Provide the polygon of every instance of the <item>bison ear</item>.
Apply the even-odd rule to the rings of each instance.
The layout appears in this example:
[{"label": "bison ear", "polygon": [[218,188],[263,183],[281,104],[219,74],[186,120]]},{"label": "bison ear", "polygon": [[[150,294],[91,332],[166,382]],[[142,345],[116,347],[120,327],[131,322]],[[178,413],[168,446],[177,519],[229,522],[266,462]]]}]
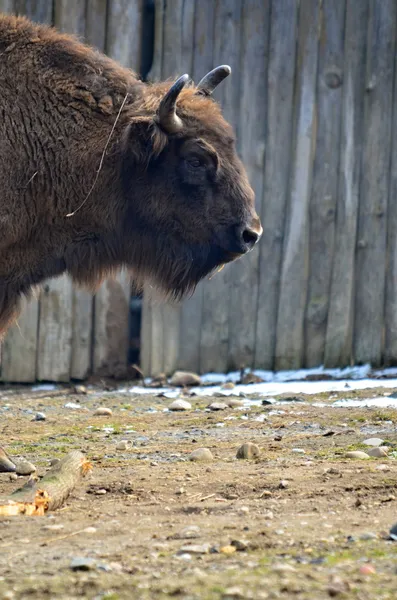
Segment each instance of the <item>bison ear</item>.
[{"label": "bison ear", "polygon": [[157,126],[152,117],[135,117],[127,126],[123,133],[121,141],[121,148],[124,156],[129,156],[136,163],[148,163],[150,159],[159,155],[168,143],[168,136]]}]

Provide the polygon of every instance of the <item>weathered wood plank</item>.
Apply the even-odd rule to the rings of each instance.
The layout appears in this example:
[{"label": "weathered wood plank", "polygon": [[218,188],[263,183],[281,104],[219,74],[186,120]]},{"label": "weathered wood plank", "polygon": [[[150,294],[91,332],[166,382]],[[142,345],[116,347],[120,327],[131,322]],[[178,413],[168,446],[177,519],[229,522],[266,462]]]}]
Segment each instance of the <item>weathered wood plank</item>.
[{"label": "weathered wood plank", "polygon": [[86,4],[85,0],[54,0],[54,25],[60,30],[69,33],[73,33],[79,36],[83,37],[85,33],[85,22]]},{"label": "weathered wood plank", "polygon": [[108,0],[87,0],[86,21],[85,40],[91,45],[102,51],[105,49],[106,39],[107,15]]},{"label": "weathered wood plank", "polygon": [[[235,127],[237,136],[239,121],[240,73],[241,28],[240,23],[242,11],[242,0],[232,0],[225,2],[218,0],[216,4],[215,17],[215,28],[214,65],[229,64],[232,69],[232,75],[225,80],[214,92],[214,96],[221,104],[225,118]],[[211,280],[203,282],[203,310],[202,314],[200,370],[225,372],[228,367],[229,325],[229,285],[232,272],[229,264],[221,272],[216,274]]]},{"label": "weathered wood plank", "polygon": [[42,23],[52,24],[53,18],[53,5],[51,1],[47,0],[15,0],[15,10],[16,14],[26,15],[29,18],[37,22]]},{"label": "weathered wood plank", "polygon": [[71,378],[83,380],[88,376],[91,370],[92,323],[93,317],[93,301],[92,294],[84,290],[77,290],[73,291],[72,339]]},{"label": "weathered wood plank", "polygon": [[387,208],[391,142],[391,128],[393,104],[393,83],[395,52],[397,5],[394,0],[371,0],[368,30],[364,138],[362,162],[361,192],[358,227],[354,343],[355,362],[379,365],[382,357],[385,295]]},{"label": "weathered wood plank", "polygon": [[39,337],[37,359],[37,376],[39,380],[67,382],[70,378],[72,338],[72,327],[73,293],[70,279],[66,275],[59,278],[48,281],[43,287],[40,299]]},{"label": "weathered wood plank", "polygon": [[256,335],[255,366],[271,370],[274,366],[276,342],[276,330],[284,232],[285,215],[289,186],[292,134],[292,124],[298,4],[295,0],[272,0],[270,20],[270,41],[267,85],[268,89],[268,108],[266,117],[267,125],[264,183],[264,197],[260,214],[264,231],[259,247],[259,281]]},{"label": "weathered wood plank", "polygon": [[320,2],[316,0],[307,0],[300,4],[298,39],[298,61],[296,73],[296,100],[294,142],[292,161],[291,185],[280,289],[279,311],[277,320],[276,369],[298,368],[302,365],[304,348],[303,325],[307,291],[308,269],[308,218],[316,135],[316,83],[318,48],[318,37],[320,13]]},{"label": "weathered wood plank", "polygon": [[138,73],[140,71],[141,49],[142,16],[143,8],[143,0],[113,0],[108,4],[107,23],[107,41],[106,48],[107,54],[125,66],[131,68]]},{"label": "weathered wood plank", "polygon": [[[242,36],[239,108],[239,137],[238,142],[241,157],[246,168],[249,179],[256,196],[256,207],[259,215],[262,211],[265,141],[266,137],[267,91],[267,69],[268,61],[270,0],[248,0],[243,3],[241,22],[241,32]],[[245,367],[253,367],[255,351],[256,325],[258,297],[259,262],[259,246],[246,257],[230,266],[229,344],[228,367],[234,369]],[[237,86],[237,80],[232,85]]]},{"label": "weathered wood plank", "polygon": [[2,349],[1,374],[1,380],[6,382],[31,383],[36,380],[36,356],[38,336],[38,316],[39,306],[38,299],[35,298],[30,301],[22,301],[22,312],[17,322],[9,331],[4,341]]},{"label": "weathered wood plank", "polygon": [[0,0],[0,12],[7,13],[14,13],[15,11],[15,0]]},{"label": "weathered wood plank", "polygon": [[318,64],[317,99],[317,109],[318,119],[316,149],[314,164],[312,190],[310,205],[310,225],[309,274],[308,295],[305,319],[305,335],[306,343],[305,366],[311,367],[323,364],[330,289],[334,249],[338,184],[338,174],[340,141],[341,105],[342,98],[345,1],[323,0],[321,11],[321,25]]},{"label": "weathered wood plank", "polygon": [[324,363],[326,367],[344,366],[350,364],[352,356],[352,343],[356,241],[356,236],[360,187],[361,153],[363,131],[363,120],[365,64],[368,15],[368,0],[357,2],[348,1],[346,6],[345,39],[343,77],[342,118],[340,138],[341,142],[339,172],[336,232],[331,286],[329,293],[329,310],[325,346]]}]

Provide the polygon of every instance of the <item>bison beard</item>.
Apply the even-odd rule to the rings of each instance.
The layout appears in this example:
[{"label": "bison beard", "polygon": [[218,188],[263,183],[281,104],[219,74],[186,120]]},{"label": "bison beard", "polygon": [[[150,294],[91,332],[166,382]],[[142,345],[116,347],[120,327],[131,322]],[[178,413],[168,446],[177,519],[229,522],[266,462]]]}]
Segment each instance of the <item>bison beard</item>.
[{"label": "bison beard", "polygon": [[49,27],[34,24],[24,17],[0,16],[0,338],[18,315],[21,295],[30,296],[33,288],[47,279],[68,273],[76,283],[95,291],[106,277],[123,268],[129,269],[137,289],[149,282],[167,297],[178,300],[193,292],[198,282],[221,265],[251,250],[260,237],[262,229],[254,207],[254,195],[235,150],[234,133],[211,96],[214,89],[231,72],[228,66],[216,67],[194,87],[186,74],[173,83],[144,84],[136,75],[100,53]]}]

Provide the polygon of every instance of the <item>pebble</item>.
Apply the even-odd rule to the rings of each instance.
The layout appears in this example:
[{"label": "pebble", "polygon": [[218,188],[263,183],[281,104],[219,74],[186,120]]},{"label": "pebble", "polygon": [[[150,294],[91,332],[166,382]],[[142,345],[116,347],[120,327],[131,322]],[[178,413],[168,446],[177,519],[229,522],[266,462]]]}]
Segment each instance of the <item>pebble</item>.
[{"label": "pebble", "polygon": [[183,411],[190,410],[192,407],[190,403],[184,400],[176,400],[170,404],[169,409],[171,411]]},{"label": "pebble", "polygon": [[368,459],[369,457],[370,456],[366,453],[362,451],[350,451],[345,454],[346,459],[347,458],[358,459]]},{"label": "pebble", "polygon": [[298,448],[293,448],[291,451],[295,453],[304,454],[306,453],[304,449]]},{"label": "pebble", "polygon": [[197,526],[192,525],[186,527],[179,532],[174,535],[172,539],[196,539],[200,537],[201,533],[200,528]]},{"label": "pebble", "polygon": [[87,394],[87,388],[83,385],[76,385],[74,388],[74,392],[77,394]]},{"label": "pebble", "polygon": [[95,495],[106,495],[107,491],[105,489],[101,488],[102,489],[98,489],[95,491]]},{"label": "pebble", "polygon": [[225,382],[221,387],[221,389],[234,389],[235,385],[235,383],[231,382]]},{"label": "pebble", "polygon": [[375,567],[369,564],[366,564],[361,566],[360,567],[359,571],[361,574],[370,575],[377,573]]},{"label": "pebble", "polygon": [[397,523],[396,522],[391,528],[389,532],[389,536],[392,540],[397,541]]},{"label": "pebble", "polygon": [[195,450],[189,455],[189,460],[199,462],[208,462],[212,461],[214,457],[213,456],[210,450],[206,448],[199,448]]},{"label": "pebble", "polygon": [[236,408],[244,406],[244,402],[236,398],[231,398],[226,401],[226,405],[227,404],[229,408]]},{"label": "pebble", "polygon": [[46,415],[44,413],[40,412],[37,412],[35,416],[34,421],[45,421],[46,419]]},{"label": "pebble", "polygon": [[120,440],[116,445],[116,449],[120,451],[124,451],[129,449],[129,441],[127,440]]},{"label": "pebble", "polygon": [[74,571],[88,571],[93,569],[96,567],[96,563],[94,559],[90,558],[80,557],[77,557],[73,558],[70,564],[70,569]]},{"label": "pebble", "polygon": [[251,372],[249,372],[244,375],[241,381],[242,385],[248,385],[256,383],[262,383],[264,380],[262,378],[255,374]]},{"label": "pebble", "polygon": [[219,411],[224,410],[228,408],[228,404],[220,402],[214,402],[210,404],[209,403],[208,408],[212,411]]},{"label": "pebble", "polygon": [[366,541],[375,539],[379,539],[378,538],[377,534],[371,532],[367,532],[360,535],[360,540]]},{"label": "pebble", "polygon": [[235,546],[230,545],[226,545],[222,547],[221,547],[219,551],[219,552],[223,554],[230,555],[235,553],[237,549]]},{"label": "pebble", "polygon": [[80,409],[82,408],[80,404],[75,403],[71,402],[69,402],[64,405],[64,408],[73,409]]},{"label": "pebble", "polygon": [[387,450],[386,450],[382,447],[375,447],[368,450],[368,455],[372,457],[379,458],[383,458],[387,456]]},{"label": "pebble", "polygon": [[368,438],[362,442],[364,445],[376,447],[381,446],[384,442],[384,440],[380,438]]},{"label": "pebble", "polygon": [[232,540],[230,545],[235,547],[237,551],[245,551],[247,550],[249,546],[249,542],[245,540]]},{"label": "pebble", "polygon": [[94,415],[97,416],[112,416],[112,414],[113,414],[111,409],[106,407],[99,407],[94,411]]},{"label": "pebble", "polygon": [[281,489],[287,489],[289,486],[289,484],[287,480],[281,480],[278,487]]},{"label": "pebble", "polygon": [[26,476],[31,474],[35,472],[36,471],[36,467],[31,463],[24,459],[19,459],[14,461],[16,467],[15,471],[17,475]]},{"label": "pebble", "polygon": [[201,385],[201,379],[196,373],[190,372],[180,371],[176,371],[170,380],[170,384],[176,386],[180,387]]},{"label": "pebble", "polygon": [[236,456],[237,459],[251,459],[256,458],[258,457],[260,453],[260,449],[259,448],[256,444],[249,442],[242,444],[238,450]]},{"label": "pebble", "polygon": [[13,462],[3,448],[0,447],[0,472],[14,472],[16,469],[14,462]]},{"label": "pebble", "polygon": [[225,590],[222,596],[222,600],[238,600],[246,598],[246,596],[242,590],[241,588],[235,587],[230,587]]},{"label": "pebble", "polygon": [[207,544],[195,545],[186,545],[181,547],[179,551],[180,554],[186,554],[184,553],[193,554],[208,554],[210,550],[211,546],[209,543],[205,543]]},{"label": "pebble", "polygon": [[18,475],[14,472],[13,472],[9,474],[9,479],[10,481],[14,481],[18,479]]}]

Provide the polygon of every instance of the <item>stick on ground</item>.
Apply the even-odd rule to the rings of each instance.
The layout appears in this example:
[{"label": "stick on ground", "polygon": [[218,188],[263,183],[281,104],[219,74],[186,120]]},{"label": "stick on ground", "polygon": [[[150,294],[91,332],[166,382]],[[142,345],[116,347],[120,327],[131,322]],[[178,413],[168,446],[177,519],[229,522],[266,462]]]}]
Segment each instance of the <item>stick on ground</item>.
[{"label": "stick on ground", "polygon": [[23,514],[30,516],[42,516],[45,512],[59,508],[62,505],[79,482],[92,468],[89,462],[81,452],[77,451],[72,451],[50,469],[40,481],[29,480],[23,487],[18,489],[6,498],[0,498],[0,516],[11,516]]}]

